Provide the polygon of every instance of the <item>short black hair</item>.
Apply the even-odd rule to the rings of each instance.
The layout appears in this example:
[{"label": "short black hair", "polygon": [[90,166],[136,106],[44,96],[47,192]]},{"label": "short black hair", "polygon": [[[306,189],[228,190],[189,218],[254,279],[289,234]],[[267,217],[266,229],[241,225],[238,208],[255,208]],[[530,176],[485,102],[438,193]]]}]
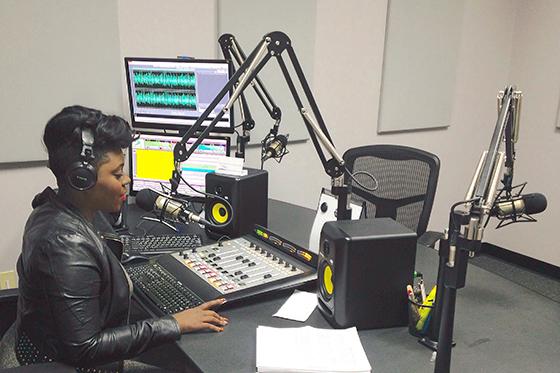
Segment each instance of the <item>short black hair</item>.
[{"label": "short black hair", "polygon": [[129,147],[135,137],[129,125],[123,118],[113,115],[107,115],[98,110],[77,105],[64,108],[47,122],[43,137],[43,141],[48,151],[49,167],[56,177],[58,185],[62,187],[66,182],[65,173],[71,164],[80,160],[80,155],[82,148],[82,141],[81,134],[82,128],[90,128],[94,136],[93,154],[95,158],[94,165],[96,169],[102,162],[106,153],[112,151],[117,151]]}]

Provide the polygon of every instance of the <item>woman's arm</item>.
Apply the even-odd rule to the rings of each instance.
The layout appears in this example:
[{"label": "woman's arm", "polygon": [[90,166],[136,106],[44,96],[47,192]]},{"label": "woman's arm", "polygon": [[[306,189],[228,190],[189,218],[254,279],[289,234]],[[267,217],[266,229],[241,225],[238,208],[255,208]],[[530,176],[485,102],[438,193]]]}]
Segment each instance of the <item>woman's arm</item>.
[{"label": "woman's arm", "polygon": [[84,237],[75,233],[67,233],[56,237],[43,247],[41,265],[36,268],[41,273],[41,285],[47,301],[49,315],[52,321],[57,340],[50,342],[58,348],[57,358],[68,363],[87,366],[125,359],[135,356],[152,346],[176,340],[180,337],[180,329],[178,323],[172,316],[156,319],[151,319],[113,328],[104,328],[100,301],[101,293],[109,284],[102,284],[101,272],[103,260],[98,248],[86,241]]}]

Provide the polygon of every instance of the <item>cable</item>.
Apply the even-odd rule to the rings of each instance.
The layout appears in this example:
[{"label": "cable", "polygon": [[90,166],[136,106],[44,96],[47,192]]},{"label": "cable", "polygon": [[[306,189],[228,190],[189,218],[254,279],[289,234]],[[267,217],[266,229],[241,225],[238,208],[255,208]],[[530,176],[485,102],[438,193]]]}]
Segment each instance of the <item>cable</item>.
[{"label": "cable", "polygon": [[[373,175],[368,172],[364,171],[358,171],[354,173],[349,173],[351,172],[347,169],[349,168],[344,167],[345,170],[353,181],[359,186],[367,191],[373,192],[377,190],[379,186],[379,184],[377,180]],[[365,175],[371,178],[375,184],[374,188],[370,188],[366,186],[357,180],[355,176],[357,176],[358,175]]]},{"label": "cable", "polygon": [[222,240],[230,240],[231,238],[227,235],[222,235],[217,241],[218,245],[220,244]]}]

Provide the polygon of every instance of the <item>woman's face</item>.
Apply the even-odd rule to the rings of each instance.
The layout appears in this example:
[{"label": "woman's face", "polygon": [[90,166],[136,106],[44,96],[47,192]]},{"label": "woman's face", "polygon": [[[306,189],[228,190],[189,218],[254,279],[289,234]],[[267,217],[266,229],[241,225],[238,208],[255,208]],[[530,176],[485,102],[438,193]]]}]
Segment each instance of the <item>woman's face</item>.
[{"label": "woman's face", "polygon": [[102,160],[97,172],[97,181],[94,187],[86,191],[87,195],[88,204],[96,210],[100,210],[104,212],[119,212],[126,198],[127,189],[126,186],[130,183],[130,179],[128,175],[124,173],[124,154],[121,150],[107,152]]}]

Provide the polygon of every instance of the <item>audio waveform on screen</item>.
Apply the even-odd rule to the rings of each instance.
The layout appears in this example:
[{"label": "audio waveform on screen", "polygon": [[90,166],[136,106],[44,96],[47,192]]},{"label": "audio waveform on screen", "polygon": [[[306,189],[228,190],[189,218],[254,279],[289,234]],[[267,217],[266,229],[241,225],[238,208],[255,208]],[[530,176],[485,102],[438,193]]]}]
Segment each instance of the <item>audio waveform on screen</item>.
[{"label": "audio waveform on screen", "polygon": [[196,96],[192,94],[188,94],[179,92],[165,92],[143,91],[135,91],[137,106],[164,107],[170,107],[181,108],[196,109]]},{"label": "audio waveform on screen", "polygon": [[137,71],[139,70],[133,72],[134,76],[134,82],[135,86],[140,87],[163,88],[194,88],[196,83],[195,73],[189,72],[183,72],[179,73],[175,72],[145,71]]}]

